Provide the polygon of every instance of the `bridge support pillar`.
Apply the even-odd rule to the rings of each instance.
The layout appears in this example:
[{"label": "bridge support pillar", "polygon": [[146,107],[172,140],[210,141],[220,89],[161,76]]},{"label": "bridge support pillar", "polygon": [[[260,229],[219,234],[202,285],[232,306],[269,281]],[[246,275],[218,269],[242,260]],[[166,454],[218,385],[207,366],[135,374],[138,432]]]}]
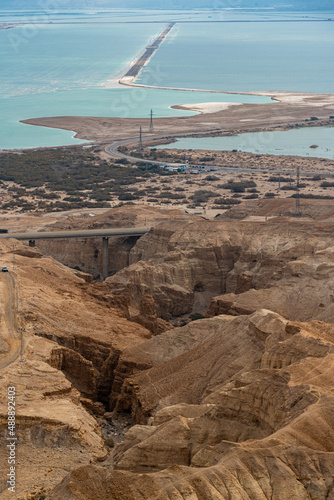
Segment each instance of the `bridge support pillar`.
[{"label": "bridge support pillar", "polygon": [[35,247],[35,240],[29,240],[29,247]]},{"label": "bridge support pillar", "polygon": [[103,279],[106,279],[109,275],[109,238],[107,237],[103,237],[103,244],[102,263],[102,275]]}]

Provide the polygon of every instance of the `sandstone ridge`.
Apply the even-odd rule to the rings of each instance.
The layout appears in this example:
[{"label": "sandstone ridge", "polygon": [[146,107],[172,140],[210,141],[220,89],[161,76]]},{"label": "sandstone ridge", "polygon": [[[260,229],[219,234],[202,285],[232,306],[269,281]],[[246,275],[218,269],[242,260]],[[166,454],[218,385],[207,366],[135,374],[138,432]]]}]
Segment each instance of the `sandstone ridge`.
[{"label": "sandstone ridge", "polygon": [[[201,342],[195,337],[194,347],[184,345],[189,341],[189,325],[185,331],[186,342],[180,344],[180,352],[176,347],[172,354],[165,348],[165,355],[155,362],[155,366],[134,375],[127,382],[132,391],[131,405],[138,422],[126,435],[124,443],[117,446],[114,453],[114,470],[92,466],[79,468],[68,475],[50,495],[51,500],[84,498],[85,491],[89,491],[92,498],[116,498],[120,500],[185,498],[202,499],[248,498],[252,500],[324,499],[333,497],[333,463],[334,421],[332,384],[334,352],[334,326],[316,321],[310,324],[292,323],[277,314],[267,310],[260,310],[250,316],[230,317],[224,316],[196,322],[204,333],[210,324],[211,334]],[[147,352],[146,363],[152,363],[153,343],[173,345],[171,330],[141,346],[142,352]]]}]

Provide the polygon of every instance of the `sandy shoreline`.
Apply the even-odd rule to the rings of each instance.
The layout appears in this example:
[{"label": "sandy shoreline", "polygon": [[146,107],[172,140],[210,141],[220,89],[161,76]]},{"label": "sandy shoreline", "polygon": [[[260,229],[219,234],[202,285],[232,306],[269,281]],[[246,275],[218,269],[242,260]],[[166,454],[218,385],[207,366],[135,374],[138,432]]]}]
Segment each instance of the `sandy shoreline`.
[{"label": "sandy shoreline", "polygon": [[309,126],[311,117],[316,117],[318,126],[331,124],[330,117],[334,115],[334,94],[324,94],[302,93],[286,91],[251,91],[245,92],[179,88],[143,85],[134,82],[141,72],[142,67],[148,63],[152,56],[159,48],[174,27],[172,22],[140,52],[130,65],[119,73],[122,77],[108,80],[104,85],[135,87],[190,92],[202,92],[216,94],[266,96],[277,102],[270,104],[219,103],[215,102],[170,105],[174,109],[181,109],[198,113],[193,116],[187,116],[155,119],[155,134],[149,133],[149,119],[90,117],[69,116],[57,117],[47,117],[22,120],[21,123],[58,129],[74,131],[74,137],[82,140],[108,144],[131,138],[135,141],[139,134],[139,128],[142,127],[144,140],[151,139],[156,135],[169,135],[176,134],[180,137],[192,134],[196,136],[205,135],[235,134],[245,132],[251,132],[273,130],[287,130],[294,127]]},{"label": "sandy shoreline", "polygon": [[[329,118],[334,115],[334,95],[282,93],[279,101],[274,104],[206,103],[198,103],[183,105],[181,109],[193,110],[198,114],[190,116],[159,118],[155,118],[155,134],[149,133],[149,120],[144,118],[117,118],[69,116],[36,118],[22,121],[22,123],[53,128],[57,128],[76,132],[76,137],[83,140],[109,144],[123,140],[133,138],[134,143],[139,135],[139,127],[143,127],[143,140],[151,140],[157,135],[176,135],[180,137],[191,134],[195,136],[208,135],[221,135],[272,130],[286,130],[297,127],[332,125],[334,121]],[[311,117],[318,118],[312,122]]]}]

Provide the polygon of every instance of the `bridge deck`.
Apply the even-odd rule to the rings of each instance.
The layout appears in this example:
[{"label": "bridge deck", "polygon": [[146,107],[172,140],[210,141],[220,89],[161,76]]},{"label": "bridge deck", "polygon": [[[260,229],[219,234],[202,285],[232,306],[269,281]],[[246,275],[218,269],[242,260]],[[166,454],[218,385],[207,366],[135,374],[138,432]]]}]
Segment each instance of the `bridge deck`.
[{"label": "bridge deck", "polygon": [[28,233],[10,233],[0,234],[0,238],[4,239],[13,238],[20,240],[54,239],[83,238],[107,237],[124,236],[141,236],[149,232],[150,228],[146,227],[147,228],[127,228],[105,229],[91,230],[69,231],[48,232]]}]

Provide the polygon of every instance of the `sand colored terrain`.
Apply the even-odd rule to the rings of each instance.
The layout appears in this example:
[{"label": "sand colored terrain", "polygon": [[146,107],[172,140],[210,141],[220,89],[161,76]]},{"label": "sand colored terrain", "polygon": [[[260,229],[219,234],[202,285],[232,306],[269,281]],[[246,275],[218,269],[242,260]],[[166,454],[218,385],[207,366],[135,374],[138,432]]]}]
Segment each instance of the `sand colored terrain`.
[{"label": "sand colored terrain", "polygon": [[212,133],[263,130],[284,126],[299,124],[305,125],[305,119],[315,116],[324,123],[328,122],[329,116],[333,115],[334,107],[334,98],[332,94],[303,94],[271,92],[263,93],[259,92],[258,95],[268,95],[279,101],[271,104],[250,104],[234,105],[215,113],[210,113],[208,117],[206,113],[187,117],[155,118],[155,134],[148,134],[148,119],[117,118],[80,117],[70,116],[37,118],[22,121],[23,123],[67,130],[75,131],[78,138],[93,141],[108,143],[119,140],[137,137],[140,125],[148,138],[153,135],[172,134],[194,134],[199,135],[207,133]]},{"label": "sand colored terrain", "polygon": [[[333,497],[333,397],[330,379],[333,368],[333,326],[322,323],[309,324],[291,323],[278,315],[266,310],[260,310],[252,315],[233,318],[222,316],[215,318],[215,324],[210,333],[184,352],[184,343],[170,352],[171,332],[166,333],[153,340],[159,343],[160,360],[155,360],[156,366],[132,377],[128,382],[128,399],[132,394],[132,408],[141,423],[146,411],[153,415],[148,424],[139,423],[126,434],[124,443],[117,446],[114,452],[115,471],[95,466],[84,466],[70,473],[50,495],[51,500],[92,498],[131,499],[220,499],[235,498],[257,500],[324,499]],[[202,320],[197,323],[205,332],[210,320]],[[141,356],[133,352],[132,362],[141,361]],[[154,347],[149,343],[147,362]],[[189,330],[184,336],[190,341]],[[140,348],[146,353],[145,342]]]},{"label": "sand colored terrain", "polygon": [[[16,390],[16,410],[17,436],[19,440],[17,470],[17,499],[36,489],[57,483],[72,467],[74,463],[87,463],[105,458],[108,452],[101,430],[93,413],[106,411],[100,401],[108,400],[111,388],[113,368],[123,348],[150,338],[151,332],[137,323],[130,322],[126,301],[113,298],[103,286],[90,284],[91,276],[73,270],[14,240],[0,243],[1,263],[10,269],[9,273],[1,273],[1,317],[7,319],[6,301],[11,301],[11,314],[15,315],[14,327],[18,324],[22,331],[23,362],[20,361],[21,343],[19,347],[19,356],[13,359],[11,355],[12,340],[7,331],[1,328],[0,343],[1,382],[0,419],[2,442],[0,459],[2,468],[6,469],[7,459],[6,438],[7,416],[7,386],[14,386]],[[11,278],[15,279],[18,301],[18,308],[6,289],[6,281]],[[1,490],[1,498],[13,498],[12,493]],[[10,333],[15,337],[17,330],[13,329]]]},{"label": "sand colored terrain", "polygon": [[[268,295],[276,290],[283,300],[271,301],[270,308],[292,319],[307,321],[314,319],[334,321],[334,311],[331,297],[333,285],[332,278],[333,226],[331,222],[320,223],[308,220],[279,217],[265,222],[239,221],[205,221],[161,223],[142,238],[130,252],[130,266],[118,272],[115,276],[108,278],[107,283],[113,293],[128,293],[135,306],[144,294],[152,295],[157,305],[160,316],[167,319],[197,312],[204,314],[213,297],[232,293],[240,298],[242,293]],[[261,299],[254,308],[261,308]],[[283,310],[284,304],[290,307]]]},{"label": "sand colored terrain", "polygon": [[[154,227],[128,250],[129,265],[103,283],[93,283],[91,275],[67,267],[40,252],[14,240],[1,243],[1,262],[9,268],[18,289],[17,325],[23,330],[24,354],[1,371],[0,421],[3,431],[6,425],[6,385],[17,386],[17,421],[20,441],[18,463],[18,499],[70,500],[74,499],[161,500],[169,499],[328,500],[334,496],[333,444],[334,440],[333,393],[334,316],[333,301],[333,203],[321,200],[301,201],[306,217],[297,220],[288,216],[293,210],[293,200],[250,200],[227,212],[221,220],[209,221],[174,210],[157,210],[151,207],[126,206],[89,218],[74,220],[57,218],[56,229],[132,226],[147,220]],[[6,302],[11,301],[5,276],[0,277],[0,313],[6,317]],[[1,329],[0,360],[5,360],[9,353],[8,340]],[[201,312],[209,317],[196,321],[189,321],[190,312]],[[6,453],[2,446],[0,458],[5,465]],[[175,327],[160,318],[172,319]],[[3,490],[2,498],[12,498]]]}]

